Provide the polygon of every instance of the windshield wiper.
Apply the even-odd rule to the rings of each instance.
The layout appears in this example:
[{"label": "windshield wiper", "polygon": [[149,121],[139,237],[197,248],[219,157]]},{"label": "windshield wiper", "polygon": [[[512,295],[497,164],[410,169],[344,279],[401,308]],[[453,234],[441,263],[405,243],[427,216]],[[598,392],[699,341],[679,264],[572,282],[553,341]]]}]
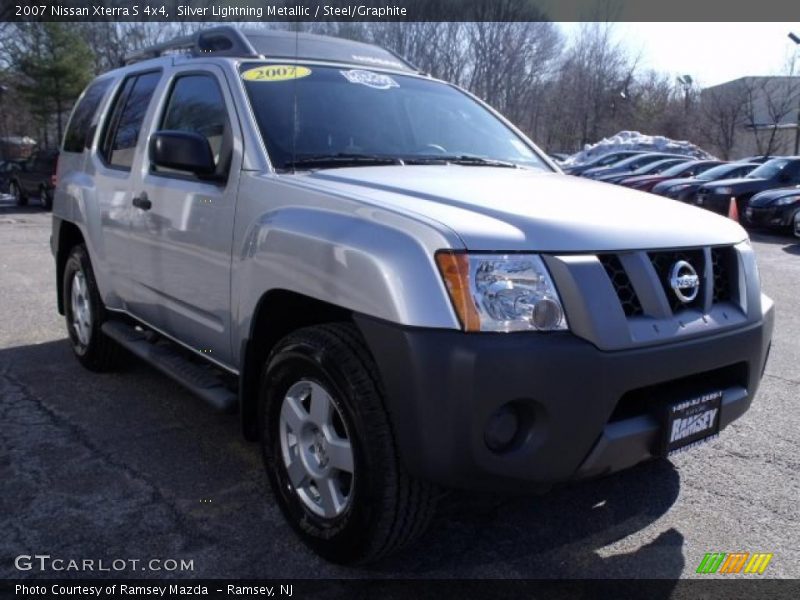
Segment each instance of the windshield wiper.
[{"label": "windshield wiper", "polygon": [[348,153],[336,153],[338,154],[324,155],[303,156],[283,163],[282,167],[288,170],[295,168],[336,168],[350,166],[371,166],[394,165],[403,165],[404,161],[397,157],[375,155]]},{"label": "windshield wiper", "polygon": [[410,157],[405,160],[406,164],[423,163],[444,163],[475,166],[483,166],[513,168],[521,168],[517,164],[507,161],[486,158],[473,155],[442,155],[440,156],[430,156]]}]

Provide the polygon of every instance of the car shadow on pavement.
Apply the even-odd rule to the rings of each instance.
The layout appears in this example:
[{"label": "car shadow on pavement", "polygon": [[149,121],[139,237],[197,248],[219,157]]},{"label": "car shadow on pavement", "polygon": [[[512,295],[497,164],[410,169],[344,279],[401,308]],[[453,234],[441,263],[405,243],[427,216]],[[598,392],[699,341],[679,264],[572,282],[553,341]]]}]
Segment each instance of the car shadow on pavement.
[{"label": "car shadow on pavement", "polygon": [[36,214],[45,212],[45,210],[38,198],[31,198],[27,206],[18,206],[14,203],[13,199],[9,200],[0,199],[0,219],[7,215],[15,215]]},{"label": "car shadow on pavement", "polygon": [[424,554],[412,548],[381,564],[380,569],[418,575],[425,572],[447,571],[454,562],[463,576],[491,577],[489,573],[481,573],[485,566],[500,561],[508,577],[525,578],[678,578],[684,567],[682,534],[674,529],[663,531],[649,541],[625,542],[627,538],[646,528],[667,512],[677,499],[679,490],[679,474],[668,461],[660,459],[605,478],[568,485],[541,496],[509,497],[451,493],[442,502],[439,514],[423,542]]},{"label": "car shadow on pavement", "polygon": [[683,571],[683,536],[676,529],[647,529],[671,508],[679,493],[679,474],[668,461],[654,461],[606,478],[561,487],[541,496],[505,496],[451,492],[441,499],[440,510],[428,533],[410,548],[367,568],[344,568],[322,562],[302,546],[278,512],[262,470],[257,446],[242,440],[237,417],[216,415],[153,369],[132,358],[119,374],[97,375],[80,368],[64,339],[40,344],[0,349],[0,416],[5,419],[0,438],[0,465],[8,474],[0,484],[0,521],[12,530],[0,550],[13,556],[22,549],[45,548],[54,555],[113,556],[115,551],[128,556],[172,556],[175,552],[197,560],[200,577],[513,578],[678,578]]},{"label": "car shadow on pavement", "polygon": [[790,244],[794,244],[798,241],[791,232],[782,233],[763,229],[762,230],[752,229],[748,229],[748,233],[752,241],[769,244],[777,244],[781,245]]}]

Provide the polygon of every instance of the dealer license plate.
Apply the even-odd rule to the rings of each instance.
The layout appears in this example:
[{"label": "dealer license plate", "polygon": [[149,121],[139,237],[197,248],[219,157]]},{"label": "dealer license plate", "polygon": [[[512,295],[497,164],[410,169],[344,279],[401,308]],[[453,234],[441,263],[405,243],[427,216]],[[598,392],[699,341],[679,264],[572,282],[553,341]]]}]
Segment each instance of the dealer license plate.
[{"label": "dealer license plate", "polygon": [[671,455],[709,441],[718,435],[721,403],[723,391],[714,391],[694,398],[669,405],[667,409],[664,445],[666,455]]}]

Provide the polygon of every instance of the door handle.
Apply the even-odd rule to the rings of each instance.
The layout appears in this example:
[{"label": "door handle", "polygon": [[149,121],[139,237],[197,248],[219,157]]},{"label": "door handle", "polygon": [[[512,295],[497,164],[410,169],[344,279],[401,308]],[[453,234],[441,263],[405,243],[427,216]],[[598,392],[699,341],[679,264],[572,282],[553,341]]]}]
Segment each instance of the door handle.
[{"label": "door handle", "polygon": [[132,205],[142,210],[150,210],[152,206],[152,202],[148,198],[146,192],[142,192],[139,196],[135,196],[132,200]]}]

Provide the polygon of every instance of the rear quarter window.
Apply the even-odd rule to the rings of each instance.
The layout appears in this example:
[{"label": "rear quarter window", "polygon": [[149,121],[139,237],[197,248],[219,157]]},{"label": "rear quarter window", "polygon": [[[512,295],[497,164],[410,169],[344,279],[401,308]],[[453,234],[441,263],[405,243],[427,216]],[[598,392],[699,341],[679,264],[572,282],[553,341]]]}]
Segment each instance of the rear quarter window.
[{"label": "rear quarter window", "polygon": [[87,88],[75,107],[66,132],[63,145],[63,151],[81,153],[91,142],[89,136],[92,120],[111,82],[110,78],[95,81]]}]

